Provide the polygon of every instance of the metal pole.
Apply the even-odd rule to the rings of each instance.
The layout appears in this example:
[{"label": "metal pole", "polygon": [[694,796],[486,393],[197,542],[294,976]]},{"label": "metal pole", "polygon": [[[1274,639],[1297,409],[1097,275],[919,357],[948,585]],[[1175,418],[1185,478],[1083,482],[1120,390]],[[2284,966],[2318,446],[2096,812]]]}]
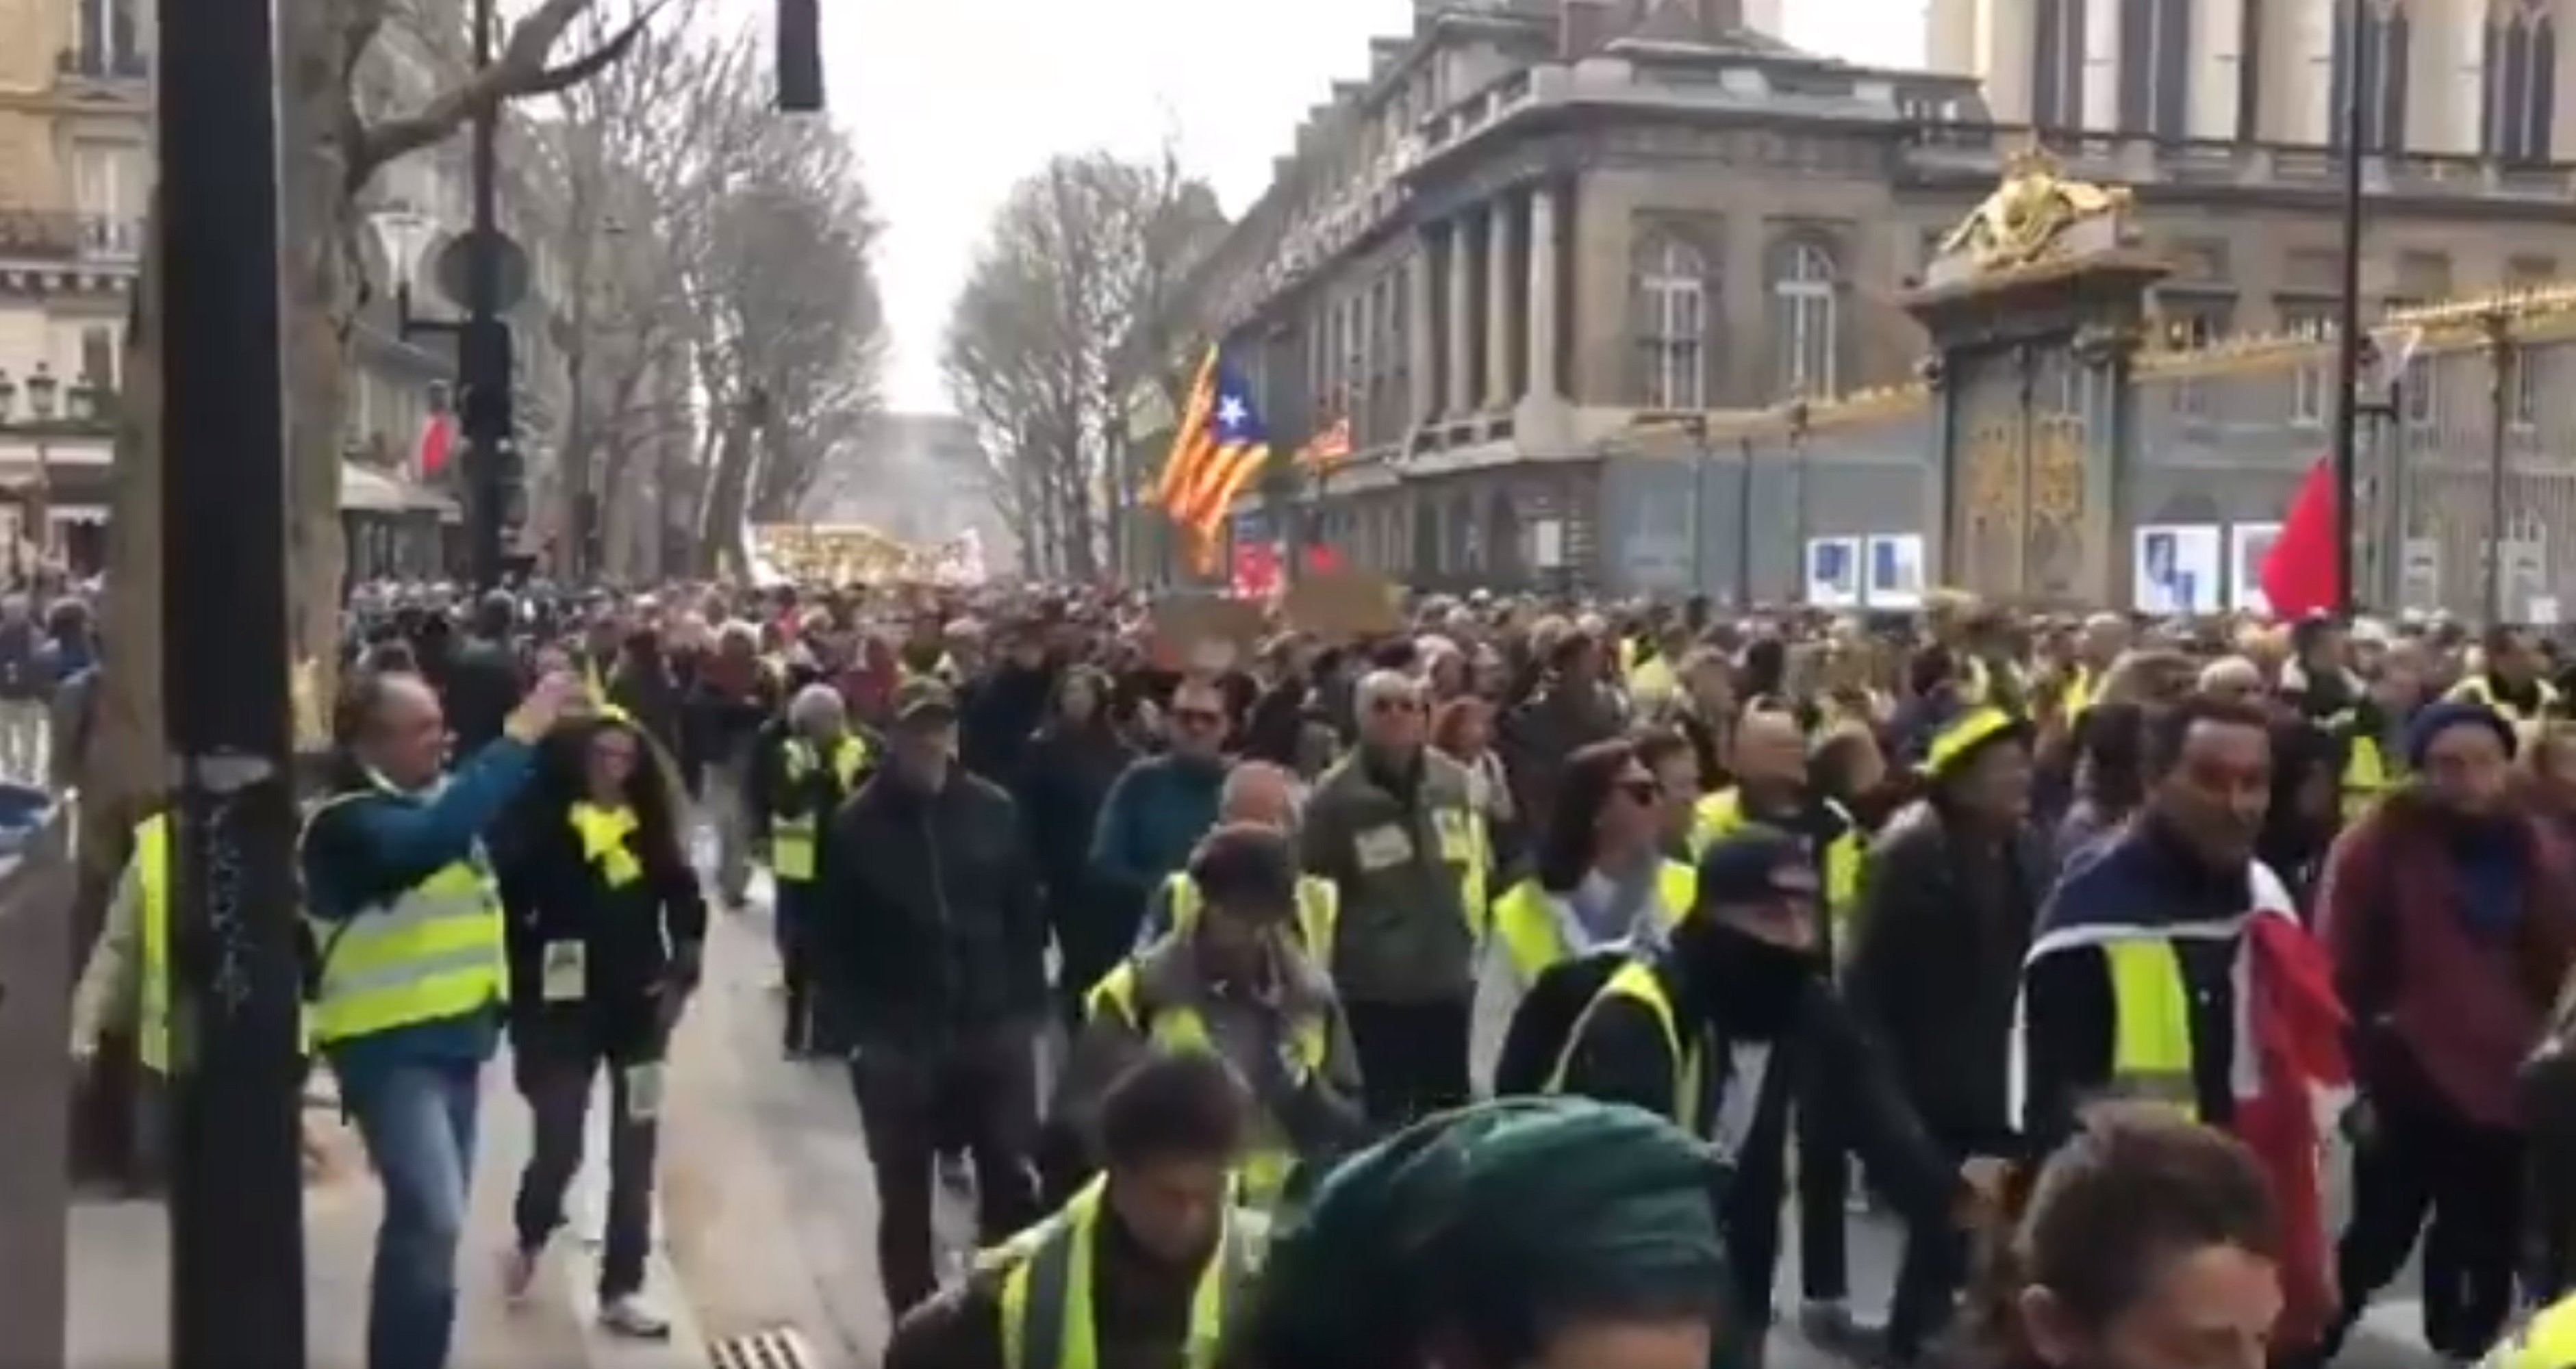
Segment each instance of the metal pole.
[{"label": "metal pole", "polygon": [[156,245],[160,368],[163,712],[178,785],[173,841],[171,1355],[173,1369],[301,1368],[307,1356],[299,1122],[302,1078],[289,695],[286,438],[280,276],[278,93],[271,0],[159,0],[161,70],[157,127],[162,241]]},{"label": "metal pole", "polygon": [[1706,506],[1710,493],[1710,477],[1713,455],[1709,444],[1706,425],[1703,419],[1694,429],[1695,445],[1693,455],[1689,528],[1691,539],[1691,580],[1694,594],[1706,594],[1709,568],[1708,561]]},{"label": "metal pole", "polygon": [[2489,548],[2484,569],[2483,601],[2490,627],[2507,622],[2507,581],[2503,571],[2507,514],[2507,439],[2514,368],[2520,364],[2505,316],[2494,312],[2483,320],[2487,336],[2490,371],[2490,430],[2488,435],[2487,506],[2486,538]]},{"label": "metal pole", "polygon": [[[514,428],[510,391],[512,375],[511,342],[507,326],[499,317],[501,243],[497,207],[497,152],[499,110],[489,105],[477,113],[471,125],[471,182],[474,238],[468,265],[468,316],[460,344],[460,368],[466,393],[462,427],[468,446],[470,571],[479,590],[498,586],[503,576],[509,478],[507,467]],[[495,21],[493,0],[476,0],[472,12],[476,68],[486,68],[493,59]]]},{"label": "metal pole", "polygon": [[[1754,603],[1753,583],[1754,565],[1753,542],[1754,518],[1754,445],[1750,437],[1740,437],[1739,442],[1739,480],[1736,525],[1736,570],[1738,606],[1748,608]],[[1804,555],[1803,546],[1798,553]]]},{"label": "metal pole", "polygon": [[2364,0],[2344,0],[2342,19],[2347,57],[2344,99],[2340,114],[2344,157],[2342,211],[2342,273],[2338,323],[2337,396],[2332,451],[2338,555],[2338,595],[2340,612],[2348,618],[2360,608],[2355,569],[2357,554],[2355,510],[2358,478],[2358,413],[2362,346],[2361,313],[2361,255],[2363,247],[2363,141],[2366,130],[2364,93],[2367,61]]}]

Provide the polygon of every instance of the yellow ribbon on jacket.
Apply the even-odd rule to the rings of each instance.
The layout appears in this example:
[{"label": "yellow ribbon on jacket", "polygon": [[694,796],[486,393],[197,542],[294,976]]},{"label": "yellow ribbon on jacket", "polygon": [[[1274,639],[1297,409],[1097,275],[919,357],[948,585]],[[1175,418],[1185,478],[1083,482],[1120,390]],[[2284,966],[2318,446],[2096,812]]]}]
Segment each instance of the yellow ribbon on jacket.
[{"label": "yellow ribbon on jacket", "polygon": [[585,859],[597,868],[606,886],[614,891],[642,879],[642,865],[630,848],[628,839],[638,830],[638,820],[631,807],[609,807],[585,802],[573,805],[569,815],[573,827],[580,838]]}]

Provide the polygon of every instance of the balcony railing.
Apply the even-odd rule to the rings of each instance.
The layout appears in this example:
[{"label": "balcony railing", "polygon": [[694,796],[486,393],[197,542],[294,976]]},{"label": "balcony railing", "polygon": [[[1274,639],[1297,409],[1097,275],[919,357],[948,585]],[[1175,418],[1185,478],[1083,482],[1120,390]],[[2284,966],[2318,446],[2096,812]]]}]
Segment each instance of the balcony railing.
[{"label": "balcony railing", "polygon": [[85,45],[63,49],[58,53],[57,70],[63,76],[109,81],[148,81],[152,75],[149,55],[137,50]]},{"label": "balcony railing", "polygon": [[145,221],[136,217],[0,207],[0,258],[72,262],[134,262],[140,257],[145,231]]}]

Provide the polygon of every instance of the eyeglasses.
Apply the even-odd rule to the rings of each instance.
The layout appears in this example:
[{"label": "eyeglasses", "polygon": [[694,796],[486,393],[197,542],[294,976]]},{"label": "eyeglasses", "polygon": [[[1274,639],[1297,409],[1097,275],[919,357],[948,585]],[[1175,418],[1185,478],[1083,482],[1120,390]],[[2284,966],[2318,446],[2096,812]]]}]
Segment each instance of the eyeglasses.
[{"label": "eyeglasses", "polygon": [[1369,705],[1372,712],[1391,714],[1420,712],[1423,706],[1422,701],[1414,697],[1402,695],[1383,695],[1370,700]]},{"label": "eyeglasses", "polygon": [[1218,711],[1199,709],[1175,709],[1170,716],[1176,724],[1191,727],[1211,727],[1219,725],[1224,721],[1224,715]]}]

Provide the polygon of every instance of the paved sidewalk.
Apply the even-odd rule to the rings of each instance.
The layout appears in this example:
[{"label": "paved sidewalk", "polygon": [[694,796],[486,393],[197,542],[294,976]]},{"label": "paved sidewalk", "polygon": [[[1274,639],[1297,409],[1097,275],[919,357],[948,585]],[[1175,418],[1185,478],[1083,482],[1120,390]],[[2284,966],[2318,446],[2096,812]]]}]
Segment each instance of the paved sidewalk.
[{"label": "paved sidewalk", "polygon": [[[452,1369],[501,1369],[505,1366],[580,1365],[617,1369],[691,1369],[704,1364],[703,1348],[667,1260],[657,1256],[653,1271],[657,1292],[675,1321],[669,1345],[641,1344],[607,1336],[595,1326],[596,1254],[574,1234],[584,1229],[583,1214],[599,1211],[597,1166],[588,1167],[573,1200],[574,1223],[549,1253],[549,1266],[526,1305],[509,1307],[499,1292],[500,1255],[510,1242],[509,1207],[529,1138],[527,1110],[509,1086],[505,1060],[486,1074],[474,1203],[460,1260],[461,1307]],[[74,1209],[69,1246],[68,1366],[72,1369],[121,1369],[166,1362],[169,1315],[167,1216],[158,1201],[85,1201]],[[307,1184],[305,1199],[309,1363],[334,1367],[363,1365],[368,1274],[382,1197],[353,1134],[339,1130],[326,1141],[324,1174]],[[590,1153],[604,1156],[604,1145],[594,1137]]]}]

